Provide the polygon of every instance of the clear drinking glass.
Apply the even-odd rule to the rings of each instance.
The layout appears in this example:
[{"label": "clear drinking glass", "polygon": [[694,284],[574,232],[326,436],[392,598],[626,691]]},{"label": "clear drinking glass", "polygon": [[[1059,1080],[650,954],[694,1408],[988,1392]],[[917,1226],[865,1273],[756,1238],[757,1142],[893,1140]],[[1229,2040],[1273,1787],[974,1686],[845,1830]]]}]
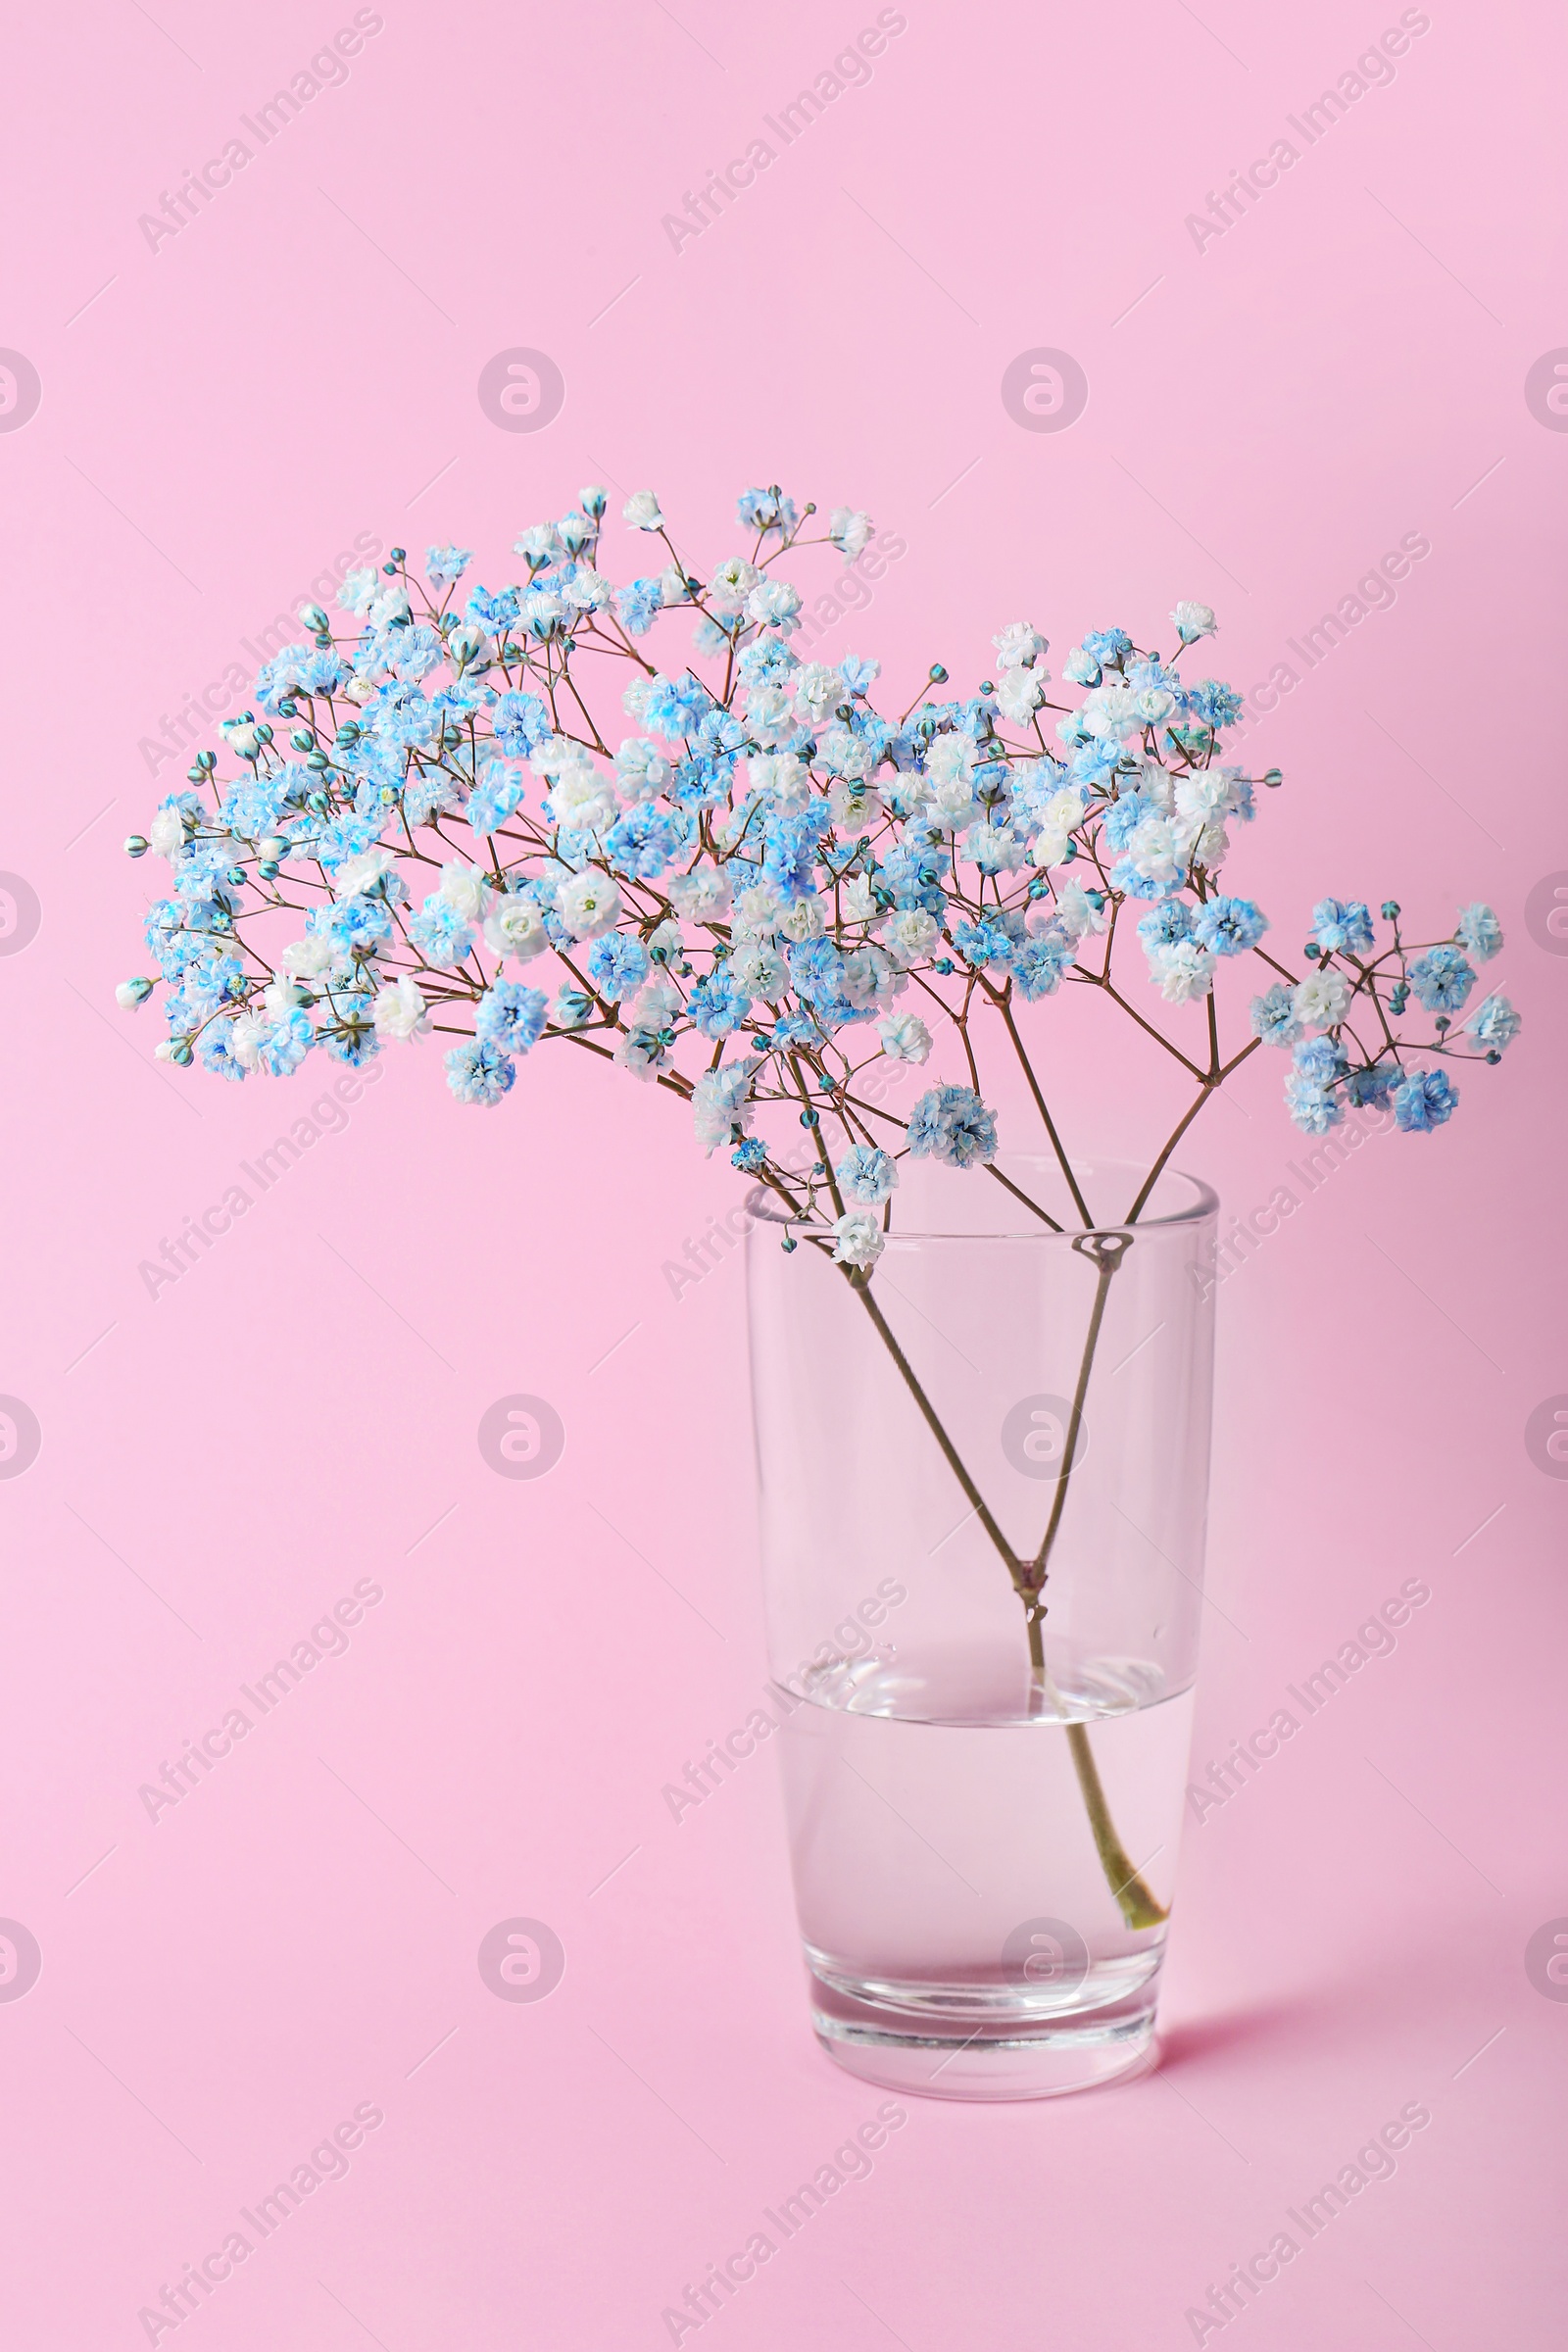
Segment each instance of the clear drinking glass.
[{"label": "clear drinking glass", "polygon": [[[766,1192],[754,1193],[747,1250],[751,1351],[770,1663],[799,1912],[818,2036],[849,2071],[899,2090],[967,2098],[1036,2097],[1106,2081],[1137,2067],[1151,2044],[1180,1828],[1198,1650],[1210,1430],[1216,1197],[1197,1180],[1166,1171],[1135,1222],[1084,1225],[1053,1161],[1003,1157],[998,1170],[1067,1229],[1055,1233],[994,1178],[904,1161],[891,1237],[869,1284],[853,1284]],[[1125,1217],[1140,1192],[1140,1170],[1104,1161],[1077,1171],[1091,1217]]]}]

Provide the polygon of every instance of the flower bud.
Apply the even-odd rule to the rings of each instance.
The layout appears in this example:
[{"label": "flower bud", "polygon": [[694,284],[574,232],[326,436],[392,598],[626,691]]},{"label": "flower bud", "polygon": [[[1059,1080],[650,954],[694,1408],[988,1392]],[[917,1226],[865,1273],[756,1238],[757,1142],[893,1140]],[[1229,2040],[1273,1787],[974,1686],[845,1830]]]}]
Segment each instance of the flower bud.
[{"label": "flower bud", "polygon": [[135,1009],[153,994],[154,984],[149,978],[137,976],[123,981],[117,986],[116,993],[117,1002],[122,1009]]},{"label": "flower bud", "polygon": [[322,608],[313,602],[305,602],[298,610],[298,617],[304,626],[317,635],[329,631],[329,617]]},{"label": "flower bud", "polygon": [[150,845],[146,837],[135,834],[126,837],[123,843],[124,855],[137,859],[146,854]]}]

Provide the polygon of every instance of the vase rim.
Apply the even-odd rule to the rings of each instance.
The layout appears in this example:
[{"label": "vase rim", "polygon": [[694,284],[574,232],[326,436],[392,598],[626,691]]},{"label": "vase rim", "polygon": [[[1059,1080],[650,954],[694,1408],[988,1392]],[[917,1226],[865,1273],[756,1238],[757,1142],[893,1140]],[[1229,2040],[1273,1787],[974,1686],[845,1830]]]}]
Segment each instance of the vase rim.
[{"label": "vase rim", "polygon": [[[1065,1224],[1058,1232],[1032,1218],[1020,1202],[1015,1224],[987,1229],[965,1224],[899,1223],[897,1211],[888,1238],[890,1245],[916,1242],[933,1245],[946,1242],[1027,1241],[1043,1246],[1071,1246],[1087,1237],[1152,1232],[1198,1226],[1218,1213],[1219,1200],[1213,1188],[1188,1170],[1166,1167],[1155,1184],[1154,1199],[1171,1186],[1183,1188],[1188,1197],[1153,1213],[1145,1210],[1132,1225],[1126,1219]],[[1131,1203],[1148,1176],[1147,1164],[1107,1154],[1084,1161],[1074,1169],[1082,1188],[1092,1188],[1097,1179],[1129,1179],[1123,1197]],[[1063,1183],[1059,1164],[1050,1153],[1008,1152],[998,1154],[996,1166],[1021,1183],[1020,1170],[1039,1169],[1052,1179],[1046,1198],[1059,1206]],[[760,1184],[748,1193],[746,1206],[753,1219],[780,1228],[795,1226],[805,1230],[808,1222],[792,1214]]]}]

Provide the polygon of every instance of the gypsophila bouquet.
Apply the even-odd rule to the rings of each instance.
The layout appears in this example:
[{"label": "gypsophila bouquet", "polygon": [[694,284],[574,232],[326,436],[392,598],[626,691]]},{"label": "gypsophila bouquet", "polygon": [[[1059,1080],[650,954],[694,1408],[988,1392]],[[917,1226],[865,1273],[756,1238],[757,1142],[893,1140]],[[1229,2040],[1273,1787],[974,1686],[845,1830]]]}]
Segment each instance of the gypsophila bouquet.
[{"label": "gypsophila bouquet", "polygon": [[[782,576],[786,558],[824,544],[855,564],[873,540],[867,515],[839,507],[824,528],[776,486],[745,491],[736,512],[745,546],[699,578],[648,490],[626,500],[621,515],[650,551],[649,567],[616,586],[601,565],[605,490],[516,539],[526,582],[464,590],[467,551],[430,547],[421,586],[402,550],[342,583],[343,624],[305,605],[306,640],[276,652],[256,677],[255,709],[221,724],[225,758],[204,749],[128,853],[167,860],[172,888],[150,908],[146,936],[166,987],[164,1058],[236,1080],[292,1075],[315,1051],[353,1066],[430,1032],[447,1036],[446,1083],[462,1104],[500,1106],[534,1050],[569,1045],[681,1098],[700,1143],[778,1197],[786,1250],[805,1242],[835,1262],[876,1329],[1023,1604],[1035,1700],[1066,1721],[1044,1655],[1045,1596],[1109,1286],[1179,1137],[1233,1070],[1265,1044],[1286,1054],[1285,1098],[1297,1126],[1320,1136],[1359,1105],[1391,1110],[1401,1131],[1427,1133],[1453,1114],[1455,1059],[1497,1060],[1520,1025],[1504,995],[1474,992],[1502,937],[1490,907],[1470,905],[1444,939],[1407,942],[1398,905],[1322,898],[1299,958],[1278,958],[1260,906],[1223,886],[1234,827],[1251,822],[1260,779],[1222,756],[1242,702],[1227,684],[1184,678],[1182,662],[1216,626],[1207,605],[1177,603],[1168,657],[1112,628],[1088,632],[1061,665],[1074,700],[1053,699],[1046,641],[1022,620],[995,635],[995,677],[952,701],[940,663],[895,715],[874,707],[877,662],[800,658],[801,589]],[[1096,1280],[1049,1520],[1037,1548],[1011,1545],[882,1311],[874,1282],[906,1156],[983,1173],[1080,1251]],[[1097,1227],[1030,1053],[1074,989],[1099,991],[1189,1077],[1194,1096],[1132,1200]],[[1066,1227],[1003,1170],[980,1060],[1014,1056],[1081,1226]],[[1082,1721],[1065,1729],[1103,1874],[1129,1926],[1148,1929],[1165,1916],[1118,1836]],[[896,1115],[875,1063],[922,1064],[954,1033],[956,1073]],[[1260,985],[1227,1013],[1224,1042],[1215,983],[1245,957]],[[655,631],[679,632],[687,657],[648,658]],[[122,1004],[144,1004],[158,984],[143,976],[121,985]],[[1140,1010],[1133,997],[1152,986],[1169,1011]],[[606,658],[630,679],[606,695]]]},{"label": "gypsophila bouquet", "polygon": [[[1318,1136],[1357,1105],[1390,1106],[1400,1130],[1425,1133],[1451,1117],[1455,1059],[1497,1060],[1520,1025],[1504,995],[1472,992],[1502,935],[1489,906],[1469,906],[1446,938],[1408,943],[1396,905],[1322,898],[1300,958],[1279,960],[1261,908],[1221,882],[1235,827],[1252,821],[1258,779],[1222,757],[1241,700],[1228,685],[1182,675],[1182,657],[1216,628],[1208,606],[1177,603],[1170,655],[1140,649],[1120,627],[1088,632],[1061,665],[1076,700],[1052,699],[1045,640],[1021,620],[995,635],[995,678],[951,701],[940,664],[897,715],[876,710],[877,662],[803,660],[792,647],[804,606],[783,560],[823,543],[853,564],[872,538],[867,515],[839,507],[823,527],[777,487],[746,490],[736,508],[744,548],[699,579],[648,490],[621,509],[654,560],[619,586],[601,568],[606,491],[591,486],[568,514],[520,533],[525,583],[465,589],[468,551],[430,547],[420,584],[402,551],[343,581],[340,625],[316,604],[299,613],[310,641],[283,647],[257,674],[254,710],[221,724],[224,756],[205,749],[127,852],[162,856],[173,879],[148,915],[146,939],[166,986],[164,1058],[234,1079],[292,1074],[314,1051],[350,1064],[431,1032],[447,1035],[446,1083],[462,1104],[499,1106],[527,1054],[557,1043],[601,1056],[688,1102],[698,1142],[778,1194],[808,1233],[863,1285],[885,1242],[905,1154],[1004,1177],[979,1064],[985,1047],[1016,1056],[1083,1224],[1093,1223],[1035,1072],[1025,1029],[1060,1016],[1025,1009],[1078,987],[1102,992],[1192,1078],[1196,1097],[1122,1217],[1134,1221],[1181,1133],[1225,1078],[1262,1044],[1288,1054],[1285,1097],[1295,1123]],[[935,1085],[900,1119],[864,1091],[870,1062],[924,1063],[945,1024],[956,1033],[967,1082]],[[1241,1041],[1222,1045],[1215,984],[1224,963],[1245,957],[1261,975]],[[806,1167],[753,1130],[764,1105],[787,1104],[809,1133]],[[1188,1012],[1173,1036],[1132,1003],[1140,984]],[[648,657],[655,632],[683,637],[688,656]],[[632,673],[616,697],[606,697],[604,657]],[[138,976],[117,992],[134,1006],[158,985]]]}]

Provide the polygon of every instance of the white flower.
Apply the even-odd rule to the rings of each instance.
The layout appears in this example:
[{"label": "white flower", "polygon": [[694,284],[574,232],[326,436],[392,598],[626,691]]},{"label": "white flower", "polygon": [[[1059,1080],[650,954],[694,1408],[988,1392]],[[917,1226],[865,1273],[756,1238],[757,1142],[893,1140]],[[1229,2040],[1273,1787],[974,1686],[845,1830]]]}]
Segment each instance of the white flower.
[{"label": "white flower", "polygon": [[[749,782],[753,790],[771,793],[783,805],[796,805],[806,800],[810,790],[809,768],[795,753],[755,755],[747,763]],[[748,713],[755,724],[755,710]]]},{"label": "white flower", "polygon": [[667,1050],[652,1026],[634,1026],[629,1028],[612,1051],[612,1060],[645,1082],[652,1081],[668,1058]]},{"label": "white flower", "polygon": [[790,978],[786,962],[771,946],[758,942],[750,942],[738,946],[729,960],[727,968],[738,991],[749,996],[760,998],[775,1005],[789,990]]},{"label": "white flower", "polygon": [[541,638],[548,638],[564,619],[565,608],[560,595],[551,590],[533,589],[525,593],[521,600],[522,616],[531,633]]},{"label": "white flower", "polygon": [[576,873],[557,888],[556,905],[562,919],[575,939],[594,939],[613,927],[620,915],[621,904],[618,886],[612,878],[590,866]]},{"label": "white flower", "polygon": [[587,760],[576,760],[563,770],[554,783],[550,798],[551,812],[557,824],[572,830],[603,830],[613,822],[617,808],[612,787]]},{"label": "white flower", "polygon": [[1077,787],[1067,787],[1053,796],[1042,813],[1040,828],[1031,848],[1032,862],[1042,869],[1060,863],[1065,858],[1072,830],[1081,820],[1083,813],[1083,795]]},{"label": "white flower", "polygon": [[792,696],[786,688],[763,684],[752,688],[747,698],[746,714],[748,729],[760,746],[769,747],[781,737],[793,731],[795,723]]},{"label": "white flower", "polygon": [[850,779],[842,778],[836,781],[829,795],[829,805],[835,825],[844,833],[859,834],[874,825],[882,813],[882,805],[878,795],[866,778]]},{"label": "white flower", "polygon": [[1096,909],[1083,885],[1071,880],[1056,889],[1054,920],[1075,941],[1087,935],[1102,933],[1107,925],[1104,912]]},{"label": "white flower", "polygon": [[906,1014],[887,1017],[879,1023],[877,1032],[883,1054],[890,1060],[923,1064],[931,1052],[933,1038],[925,1023],[918,1016]]},{"label": "white flower", "polygon": [[935,788],[958,779],[967,784],[972,777],[975,763],[975,745],[972,738],[962,732],[939,735],[929,746],[924,760],[924,771],[928,784]]},{"label": "white flower", "polygon": [[889,920],[884,935],[884,949],[896,962],[907,966],[933,954],[940,936],[940,927],[934,916],[922,907],[896,912]]},{"label": "white flower", "polygon": [[873,527],[868,514],[838,506],[830,513],[828,534],[832,544],[839,548],[847,562],[852,562],[862,553],[870,538]]},{"label": "white flower", "polygon": [[662,605],[666,608],[677,606],[690,600],[684,573],[676,566],[670,565],[665,567],[660,575],[661,599]]},{"label": "white flower", "polygon": [[944,778],[936,784],[931,794],[931,802],[937,813],[947,825],[955,830],[961,830],[974,818],[977,807],[969,780],[965,775],[960,774]]},{"label": "white flower", "polygon": [[1348,1009],[1349,990],[1344,978],[1334,969],[1311,973],[1296,987],[1293,997],[1293,1011],[1297,1020],[1306,1026],[1334,1027],[1343,1021]]},{"label": "white flower", "polygon": [[666,1025],[683,1008],[679,991],[666,973],[659,973],[648,982],[625,1016],[628,1028],[658,1029]]},{"label": "white flower", "polygon": [[847,779],[859,780],[868,776],[872,762],[871,748],[866,739],[842,726],[833,726],[822,735],[816,747],[816,759],[833,775]]},{"label": "white flower", "polygon": [[533,563],[541,563],[563,552],[563,543],[555,523],[539,523],[526,528],[514,544],[514,551]]},{"label": "white flower", "polygon": [[1175,708],[1175,698],[1168,690],[1158,687],[1149,687],[1134,691],[1133,707],[1139,720],[1144,724],[1156,725],[1168,717]]},{"label": "white flower", "polygon": [[376,690],[371,680],[362,675],[355,675],[349,679],[343,690],[345,698],[363,708],[373,699]]},{"label": "white flower", "polygon": [[732,932],[735,939],[770,937],[777,928],[781,909],[778,894],[771,883],[762,882],[744,889],[735,901]]},{"label": "white flower", "polygon": [[857,1009],[864,1010],[887,1004],[906,983],[883,951],[874,945],[865,945],[852,952],[844,957],[844,995]]},{"label": "white flower", "polygon": [[1174,1004],[1187,1003],[1192,997],[1210,993],[1216,958],[1193,940],[1182,940],[1159,948],[1151,955],[1151,976],[1159,983],[1164,1001]]},{"label": "white flower", "polygon": [[821,903],[816,897],[793,901],[778,918],[778,930],[792,943],[801,944],[823,933],[825,926]]},{"label": "white flower", "polygon": [[234,1021],[230,1039],[231,1050],[236,1060],[248,1071],[260,1067],[261,1046],[270,1034],[271,1023],[245,1012]]},{"label": "white flower", "polygon": [[1183,601],[1176,605],[1170,616],[1184,644],[1189,644],[1205,635],[1216,632],[1216,619],[1213,610],[1204,603]]},{"label": "white flower", "polygon": [[345,576],[337,592],[336,601],[339,607],[361,616],[365,615],[377,593],[380,576],[373,565],[352,568]]},{"label": "white flower", "polygon": [[387,584],[370,601],[367,616],[372,625],[379,628],[386,628],[408,622],[412,617],[412,609],[408,592],[401,582]]},{"label": "white flower", "polygon": [[301,977],[319,977],[328,971],[336,960],[337,953],[329,936],[323,932],[311,934],[285,946],[279,961],[286,970]]},{"label": "white flower", "polygon": [[835,1261],[857,1267],[868,1267],[874,1264],[885,1247],[885,1239],[879,1218],[869,1210],[858,1209],[846,1212],[836,1220],[833,1229],[836,1239],[833,1256]]},{"label": "white flower", "polygon": [[531,899],[518,894],[508,894],[497,898],[483,923],[483,937],[491,952],[498,956],[511,956],[519,963],[529,960],[549,946],[548,936],[540,912]]},{"label": "white flower", "polygon": [[1025,725],[1044,698],[1044,688],[1038,673],[1026,667],[1000,670],[997,685],[997,698],[999,710],[1004,718],[1015,725]]},{"label": "white flower", "polygon": [[610,606],[613,586],[607,576],[587,565],[579,564],[569,580],[564,583],[562,592],[567,604],[582,610],[600,610]]},{"label": "white flower", "polygon": [[492,886],[479,868],[459,858],[448,862],[441,870],[440,895],[466,921],[476,921],[486,913],[494,897]]},{"label": "white flower", "polygon": [[742,1062],[704,1073],[695,1083],[692,1099],[696,1138],[710,1156],[714,1149],[731,1141],[737,1126],[743,1135],[749,1132],[755,1107],[750,1098],[751,1065]]},{"label": "white flower", "polygon": [[794,674],[795,710],[799,716],[817,723],[844,699],[843,680],[838,670],[824,663],[812,662],[805,664]]},{"label": "white flower", "polygon": [[1116,681],[1087,695],[1078,714],[1084,725],[1094,736],[1107,740],[1119,740],[1138,729],[1140,722],[1137,707],[1137,698],[1130,688]]},{"label": "white flower", "polygon": [[657,494],[651,490],[641,490],[630,494],[622,509],[622,518],[633,527],[645,531],[656,531],[662,528],[664,520],[660,508]]},{"label": "white flower", "polygon": [[722,921],[730,911],[732,885],[728,871],[705,864],[695,872],[675,877],[667,886],[667,895],[672,906],[689,921],[709,923]]},{"label": "white flower", "polygon": [[382,1043],[407,1043],[429,1028],[429,1017],[424,999],[413,978],[404,974],[395,982],[382,987],[374,1001],[373,1017],[376,1034]]},{"label": "white flower", "polygon": [[615,755],[614,764],[621,792],[628,799],[651,798],[667,782],[671,771],[670,764],[662,753],[647,737],[631,737],[623,740]]},{"label": "white flower", "polygon": [[858,875],[840,886],[839,897],[840,921],[847,924],[868,923],[876,920],[879,912],[871,881],[863,875]]},{"label": "white flower", "polygon": [[1001,668],[1010,669],[1036,662],[1047,650],[1047,644],[1028,622],[1018,621],[1007,625],[992,639]]},{"label": "white flower", "polygon": [[1174,807],[1180,816],[1192,823],[1203,823],[1216,814],[1225,814],[1232,804],[1232,771],[1210,768],[1188,770],[1177,778],[1174,785]]},{"label": "white flower", "polygon": [[166,858],[171,858],[184,846],[185,832],[180,810],[176,808],[161,808],[151,821],[148,838],[153,852]]},{"label": "white flower", "polygon": [[730,619],[739,614],[751,593],[762,576],[758,568],[742,557],[732,556],[721,562],[712,574],[708,587],[708,602],[722,618]]},{"label": "white flower", "polygon": [[1125,846],[1124,855],[1136,872],[1145,880],[1162,884],[1178,880],[1180,870],[1174,834],[1169,820],[1155,812],[1144,817]]},{"label": "white flower", "polygon": [[291,980],[276,977],[262,991],[262,1002],[273,1021],[284,1019],[303,1002],[310,1002],[308,995]]},{"label": "white flower", "polygon": [[361,855],[346,860],[337,867],[333,877],[333,889],[340,899],[352,897],[369,891],[386,875],[394,870],[397,862],[395,853],[379,844]]},{"label": "white flower", "polygon": [[799,591],[791,584],[773,578],[763,578],[749,594],[745,608],[748,617],[760,625],[772,625],[785,635],[794,629],[802,602]]}]

